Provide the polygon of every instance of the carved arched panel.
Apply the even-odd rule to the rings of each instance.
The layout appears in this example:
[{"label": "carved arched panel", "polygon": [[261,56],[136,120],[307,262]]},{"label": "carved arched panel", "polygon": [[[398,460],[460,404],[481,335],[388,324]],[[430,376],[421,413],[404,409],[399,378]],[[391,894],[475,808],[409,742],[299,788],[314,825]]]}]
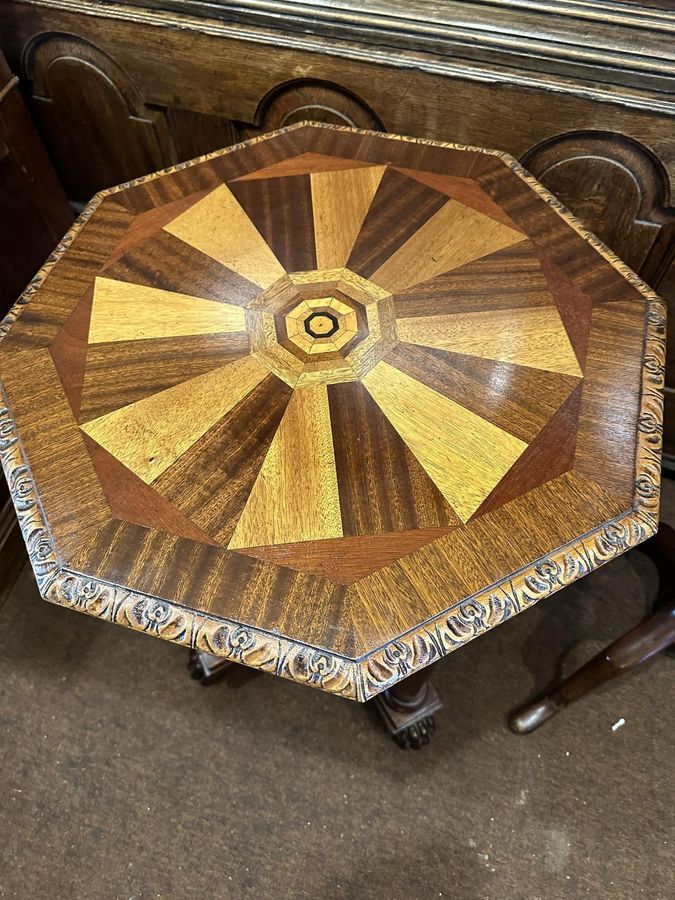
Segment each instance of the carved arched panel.
[{"label": "carved arched panel", "polygon": [[667,209],[670,193],[667,175],[659,160],[643,146],[619,134],[589,131],[565,134],[540,144],[523,157],[523,164],[570,208],[575,214],[633,268],[655,284],[664,269],[670,246],[675,238],[675,210]]},{"label": "carved arched panel", "polygon": [[377,130],[385,130],[384,124],[374,111],[355,95],[345,89],[325,81],[308,79],[286,83],[275,88],[267,94],[259,104],[253,125],[243,126],[242,131],[246,137],[303,121],[311,121]]},{"label": "carved arched panel", "polygon": [[35,38],[25,49],[23,63],[25,74],[32,82],[34,109],[40,121],[51,157],[70,196],[75,199],[86,200],[98,190],[150,172],[174,162],[174,154],[163,114],[147,109],[138,90],[124,69],[113,59],[93,44],[77,36],[61,33],[48,33]]}]

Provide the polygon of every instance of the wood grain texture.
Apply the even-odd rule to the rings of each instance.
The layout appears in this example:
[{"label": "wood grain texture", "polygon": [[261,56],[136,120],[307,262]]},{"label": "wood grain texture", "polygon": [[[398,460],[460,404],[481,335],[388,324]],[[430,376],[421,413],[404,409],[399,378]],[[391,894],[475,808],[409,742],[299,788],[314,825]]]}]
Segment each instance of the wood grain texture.
[{"label": "wood grain texture", "polygon": [[290,400],[228,547],[234,549],[338,537],[343,534],[327,389],[324,384],[296,392]]},{"label": "wood grain texture", "polygon": [[385,362],[381,362],[363,378],[363,384],[406,442],[460,519],[466,521],[527,446],[524,442]]},{"label": "wood grain texture", "polygon": [[93,300],[93,290],[89,289],[50,345],[50,352],[74,415],[79,416],[85,374],[85,369],[88,351],[88,336]]},{"label": "wood grain texture", "polygon": [[136,475],[124,466],[113,456],[83,432],[84,443],[104,492],[113,517],[135,524],[153,528],[206,544],[216,545],[209,535],[197,527],[178,510],[167,502]]},{"label": "wood grain texture", "polygon": [[395,294],[394,301],[398,318],[504,309],[512,309],[539,306],[550,306],[552,299],[551,289],[543,270],[541,260],[531,242],[524,240],[505,249],[493,253],[454,269],[450,272],[416,285],[412,288]]},{"label": "wood grain texture", "polygon": [[268,371],[250,356],[184,382],[86,423],[81,426],[84,431],[142,479],[145,483],[150,484],[257,385],[267,376]]},{"label": "wood grain texture", "polygon": [[161,229],[140,246],[127,250],[120,259],[107,263],[102,269],[101,274],[112,279],[188,295],[244,306],[256,298],[260,291],[259,287],[200,251]]},{"label": "wood grain texture", "polygon": [[371,279],[382,288],[392,291],[400,291],[430,279],[479,258],[524,240],[523,234],[450,199],[433,215],[388,259],[371,274]]},{"label": "wood grain texture", "polygon": [[529,443],[536,435],[579,383],[579,378],[481,358],[432,348],[399,343],[391,352],[388,361],[402,371],[524,441]]},{"label": "wood grain texture", "polygon": [[309,174],[287,177],[279,177],[269,180],[255,180],[230,183],[229,189],[278,261],[284,271],[305,271],[317,268],[312,209],[311,183]]},{"label": "wood grain texture", "polygon": [[247,356],[250,348],[248,334],[230,334],[200,335],[95,344],[88,346],[78,421],[86,422],[208,372]]},{"label": "wood grain texture", "polygon": [[404,341],[476,356],[573,376],[581,376],[581,371],[566,330],[556,308],[541,308],[489,311],[438,316],[421,316],[397,321],[397,331],[400,339]]},{"label": "wood grain texture", "polygon": [[255,226],[226,185],[222,185],[166,226],[165,230],[231,269],[239,275],[263,288],[267,287],[284,274],[284,269]]},{"label": "wood grain texture", "polygon": [[154,486],[161,495],[169,500],[223,545],[227,545],[247,503],[252,489],[291,396],[290,388],[266,372],[266,377],[243,400],[233,407],[230,413],[215,424],[179,459],[158,478]]},{"label": "wood grain texture", "polygon": [[337,171],[322,171],[311,173],[311,191],[316,249],[316,267],[321,268],[340,268],[346,265],[357,237],[385,171],[384,167],[374,166],[362,168],[349,168]]},{"label": "wood grain texture", "polygon": [[245,331],[244,310],[239,306],[127,283],[98,277],[95,284],[89,331],[89,344],[202,334],[219,334]]},{"label": "wood grain texture", "polygon": [[[664,338],[663,309],[657,298],[511,159],[495,154],[330,128],[302,126],[226,151],[98,197],[2,327],[0,453],[43,595],[54,602],[355,699],[368,698],[624,551],[653,532],[657,518]],[[470,180],[519,227],[522,240],[449,269],[456,257],[419,257],[424,283],[405,268],[387,290],[367,276],[390,264],[449,202],[461,208],[465,223],[480,215],[500,230],[506,225],[407,174],[385,170],[345,267],[287,274],[254,224],[232,231],[232,215],[209,219],[208,239],[242,261],[239,273],[167,231],[233,180],[308,152]],[[244,319],[243,331],[87,343],[79,425],[48,345],[69,345],[68,322],[81,299],[100,277],[197,298]],[[206,190],[208,194],[106,266],[136,216]],[[305,327],[317,311],[358,332],[339,348]],[[247,540],[288,541],[227,549],[249,503],[261,511]],[[428,327],[432,318],[445,350],[400,339],[405,328]],[[254,180],[259,199],[281,196],[266,184],[315,174],[297,173]],[[564,347],[567,371],[548,371],[544,345],[557,363]],[[287,348],[302,326],[312,352]],[[338,509],[343,536],[324,537]],[[485,348],[510,347],[506,360],[485,356]],[[301,517],[294,479],[309,497]],[[307,211],[307,190],[298,194],[298,222]],[[471,253],[476,233],[456,228]],[[289,241],[286,209],[279,244]],[[83,356],[74,352],[72,372],[81,371]],[[274,354],[294,373],[288,382]],[[392,209],[382,200],[385,181]]]},{"label": "wood grain texture", "polygon": [[[342,487],[340,498],[344,534],[356,536],[386,532],[395,533],[457,525],[459,520],[441,493],[363,385],[362,384],[331,385],[328,389],[334,434],[335,454],[339,482]],[[390,534],[391,547],[398,546],[398,534]],[[406,539],[410,547],[410,535]]]},{"label": "wood grain texture", "polygon": [[383,176],[348,260],[347,267],[359,275],[370,279],[372,273],[415,233],[424,222],[446,203],[447,197],[389,168]]}]

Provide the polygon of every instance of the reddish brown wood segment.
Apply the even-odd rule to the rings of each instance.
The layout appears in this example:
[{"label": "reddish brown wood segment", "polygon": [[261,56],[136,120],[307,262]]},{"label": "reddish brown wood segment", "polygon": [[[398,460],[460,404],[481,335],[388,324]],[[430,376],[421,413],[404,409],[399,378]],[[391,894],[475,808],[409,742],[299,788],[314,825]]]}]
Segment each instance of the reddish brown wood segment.
[{"label": "reddish brown wood segment", "polygon": [[6,398],[0,451],[44,594],[55,601],[356,699],[365,699],[647,536],[656,524],[663,332],[660,301],[511,160],[497,154],[327,127],[298,126],[122,188],[95,202],[5,326],[0,368]]}]

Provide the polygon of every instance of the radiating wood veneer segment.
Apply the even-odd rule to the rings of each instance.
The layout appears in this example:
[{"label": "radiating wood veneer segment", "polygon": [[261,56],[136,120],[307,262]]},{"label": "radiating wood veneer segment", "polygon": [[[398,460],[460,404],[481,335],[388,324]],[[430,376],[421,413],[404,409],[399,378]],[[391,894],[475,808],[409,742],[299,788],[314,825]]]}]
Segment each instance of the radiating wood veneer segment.
[{"label": "radiating wood veneer segment", "polygon": [[163,338],[95,344],[88,346],[78,421],[86,422],[155,394],[247,356],[250,350],[248,335],[244,333],[182,336],[178,338]]},{"label": "radiating wood veneer segment", "polygon": [[436,212],[448,201],[445,196],[388,168],[382,177],[347,263],[348,268],[367,279]]},{"label": "radiating wood veneer segment", "polygon": [[311,183],[309,174],[263,180],[256,179],[229,183],[229,189],[278,261],[284,271],[305,271],[317,268],[312,209]]},{"label": "radiating wood veneer segment", "polygon": [[285,270],[233,194],[226,185],[221,185],[165,227],[167,231],[234,271],[239,275],[262,288],[268,287],[285,274]]},{"label": "radiating wood veneer segment", "polygon": [[150,396],[84,424],[82,429],[149,485],[269,374],[267,369],[251,357],[246,357]]},{"label": "radiating wood veneer segment", "polygon": [[152,484],[156,490],[222,545],[227,546],[241,516],[292,394],[290,387],[266,371],[264,379],[223,418],[215,424]]},{"label": "radiating wood veneer segment", "polygon": [[196,526],[130,470],[125,467],[112,455],[83,432],[83,439],[88,453],[92,461],[112,514],[117,519],[178,535],[187,539],[217,546],[210,536]]},{"label": "radiating wood veneer segment", "polygon": [[489,311],[546,306],[550,306],[554,298],[543,270],[541,261],[531,241],[523,240],[506,248],[487,255],[403,291],[396,290],[394,297],[397,318]]},{"label": "radiating wood veneer segment", "polygon": [[311,174],[311,190],[316,251],[316,264],[318,268],[340,268],[345,266],[384,173],[384,167],[373,167],[349,168],[339,171],[318,171]]},{"label": "radiating wood veneer segment", "polygon": [[406,442],[460,519],[466,522],[527,446],[524,442],[383,361],[362,378],[365,387]]},{"label": "radiating wood veneer segment", "polygon": [[230,549],[339,537],[343,534],[327,388],[324,384],[294,392],[287,407],[229,545]]},{"label": "radiating wood veneer segment", "polygon": [[582,376],[579,364],[558,311],[555,307],[489,311],[451,315],[423,316],[397,320],[397,332],[400,340],[452,351],[573,376]]},{"label": "radiating wood veneer segment", "polygon": [[121,258],[103,267],[101,275],[119,281],[126,281],[131,283],[233,304],[244,307],[260,293],[260,287],[205,254],[164,230],[159,230],[141,245],[125,252]]},{"label": "radiating wood veneer segment", "polygon": [[398,545],[400,532],[457,525],[459,520],[437,486],[362,384],[349,384],[328,386],[344,534],[348,536],[365,535],[389,532],[392,547]]},{"label": "radiating wood veneer segment", "polygon": [[396,168],[400,172],[469,207],[500,222],[507,227],[520,230],[501,206],[494,202],[479,186],[476,182],[467,178],[457,177],[441,173],[421,171],[417,169],[403,168]]},{"label": "radiating wood veneer segment", "polygon": [[479,258],[522,241],[525,237],[522,233],[453,200],[448,200],[394,253],[369,276],[377,285],[392,292],[405,290],[415,284],[423,282]]},{"label": "radiating wood veneer segment", "polygon": [[95,283],[89,333],[89,344],[95,344],[116,341],[128,341],[153,338],[176,337],[187,335],[245,332],[244,310],[239,306],[129,283],[98,277]]},{"label": "radiating wood veneer segment", "polygon": [[580,378],[518,365],[421,346],[399,343],[391,352],[387,359],[392,365],[476,414],[528,443],[532,441],[580,382]]}]

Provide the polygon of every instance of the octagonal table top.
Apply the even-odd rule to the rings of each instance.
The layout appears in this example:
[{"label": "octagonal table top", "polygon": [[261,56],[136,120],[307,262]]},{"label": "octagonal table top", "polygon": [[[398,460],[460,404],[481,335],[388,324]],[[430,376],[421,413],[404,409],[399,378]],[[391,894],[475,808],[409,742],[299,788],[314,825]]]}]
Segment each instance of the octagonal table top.
[{"label": "octagonal table top", "polygon": [[665,309],[658,298],[507,154],[305,123],[98,194],[1,326],[0,369],[4,393],[0,453],[42,595],[51,601],[357,700],[365,700],[650,536],[657,526]]}]

